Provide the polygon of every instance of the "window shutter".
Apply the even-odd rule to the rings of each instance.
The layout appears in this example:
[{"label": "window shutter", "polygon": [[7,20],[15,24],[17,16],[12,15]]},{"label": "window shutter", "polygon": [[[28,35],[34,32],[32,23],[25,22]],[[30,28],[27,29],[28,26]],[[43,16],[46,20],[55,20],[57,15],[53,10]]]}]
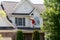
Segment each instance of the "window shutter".
[{"label": "window shutter", "polygon": [[17,22],[17,18],[15,18],[15,22],[16,26],[18,25]]},{"label": "window shutter", "polygon": [[25,26],[25,18],[23,18],[23,26]]}]

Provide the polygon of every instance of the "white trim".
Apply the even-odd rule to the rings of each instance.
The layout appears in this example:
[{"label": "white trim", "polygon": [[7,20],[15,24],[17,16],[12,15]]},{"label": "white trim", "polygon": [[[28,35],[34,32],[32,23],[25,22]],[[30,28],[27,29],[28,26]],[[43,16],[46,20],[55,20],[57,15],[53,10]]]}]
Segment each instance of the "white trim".
[{"label": "white trim", "polygon": [[[23,26],[23,19],[24,17],[22,19],[22,26],[20,26],[19,25],[15,27],[25,27],[26,26],[26,22],[25,22],[25,26]],[[17,25],[15,24],[15,25]],[[16,17],[17,18],[17,17]],[[17,19],[18,20],[18,19]],[[17,21],[18,22],[18,21]]]},{"label": "white trim", "polygon": [[10,23],[6,17],[2,17],[0,14],[0,17],[4,20],[10,25],[14,28],[16,27],[11,23]]}]

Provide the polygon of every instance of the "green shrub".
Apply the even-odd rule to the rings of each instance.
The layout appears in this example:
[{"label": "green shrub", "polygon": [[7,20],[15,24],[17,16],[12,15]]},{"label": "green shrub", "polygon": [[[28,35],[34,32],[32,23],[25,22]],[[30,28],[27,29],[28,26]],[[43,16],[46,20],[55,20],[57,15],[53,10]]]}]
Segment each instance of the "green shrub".
[{"label": "green shrub", "polygon": [[40,40],[40,35],[39,31],[35,30],[37,31],[34,31],[32,36],[32,40]]},{"label": "green shrub", "polygon": [[17,40],[24,40],[24,36],[22,31],[17,31]]}]

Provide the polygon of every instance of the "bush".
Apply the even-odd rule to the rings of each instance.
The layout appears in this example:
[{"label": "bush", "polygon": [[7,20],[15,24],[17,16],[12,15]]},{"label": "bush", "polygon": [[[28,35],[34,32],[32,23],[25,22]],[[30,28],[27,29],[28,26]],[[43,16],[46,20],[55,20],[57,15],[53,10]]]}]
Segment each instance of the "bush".
[{"label": "bush", "polygon": [[34,31],[32,36],[32,40],[40,40],[40,35],[39,31],[35,30],[37,31]]},{"label": "bush", "polygon": [[17,40],[24,40],[24,36],[22,31],[17,31]]}]

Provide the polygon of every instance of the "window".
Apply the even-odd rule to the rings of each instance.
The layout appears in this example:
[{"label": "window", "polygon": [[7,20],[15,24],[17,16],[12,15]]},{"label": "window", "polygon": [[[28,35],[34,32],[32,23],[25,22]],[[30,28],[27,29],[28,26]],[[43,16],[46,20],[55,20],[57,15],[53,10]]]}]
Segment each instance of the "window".
[{"label": "window", "polygon": [[25,18],[15,18],[15,22],[16,26],[25,26]]}]

